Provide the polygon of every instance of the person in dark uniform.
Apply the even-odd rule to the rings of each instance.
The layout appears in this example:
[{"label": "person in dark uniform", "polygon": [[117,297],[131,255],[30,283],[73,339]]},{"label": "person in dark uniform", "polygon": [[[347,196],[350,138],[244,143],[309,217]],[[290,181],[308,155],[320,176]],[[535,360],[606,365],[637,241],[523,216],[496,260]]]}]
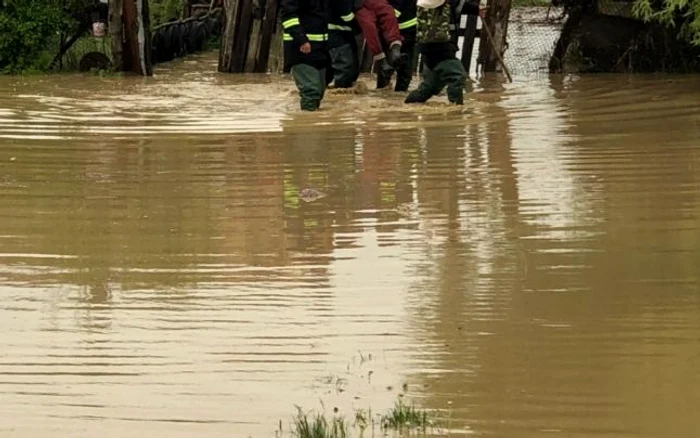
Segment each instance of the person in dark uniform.
[{"label": "person in dark uniform", "polygon": [[305,111],[316,111],[319,107],[325,93],[326,85],[326,68],[330,63],[328,48],[328,25],[329,9],[328,0],[282,0],[281,12],[282,16],[285,70],[290,70],[300,94],[300,101],[301,109]]},{"label": "person in dark uniform", "polygon": [[[417,20],[416,16],[417,0],[390,0],[398,20],[400,32],[403,38],[403,43],[401,47],[401,52],[403,56],[402,61],[396,71],[396,78],[395,91],[400,92],[407,91],[410,85],[413,75],[413,69],[416,39],[416,34]],[[389,85],[393,71],[383,74],[377,74],[377,88],[382,89]]]},{"label": "person in dark uniform", "polygon": [[330,5],[329,38],[328,42],[332,68],[327,70],[327,85],[333,80],[335,88],[350,88],[357,80],[360,74],[358,58],[358,49],[355,35],[360,32],[353,10],[354,6],[353,0],[331,0]]},{"label": "person in dark uniform", "polygon": [[418,87],[407,96],[405,103],[423,103],[441,92],[443,88],[447,87],[448,100],[453,104],[462,105],[464,85],[466,78],[466,73],[460,60],[456,58],[459,22],[462,13],[485,17],[486,9],[480,8],[478,3],[468,2],[463,4],[463,9],[456,0],[418,0],[417,7],[417,40],[420,52],[424,60],[423,81]]}]

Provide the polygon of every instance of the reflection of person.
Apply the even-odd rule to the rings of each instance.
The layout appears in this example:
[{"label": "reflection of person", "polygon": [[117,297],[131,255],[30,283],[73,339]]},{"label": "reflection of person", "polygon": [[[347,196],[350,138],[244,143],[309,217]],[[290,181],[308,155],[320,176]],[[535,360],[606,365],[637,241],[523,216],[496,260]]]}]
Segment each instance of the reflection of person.
[{"label": "reflection of person", "polygon": [[292,75],[299,90],[301,109],[305,111],[314,111],[318,109],[325,93],[326,83],[326,69],[329,59],[327,43],[328,22],[325,0],[282,0],[282,16],[285,70],[291,70]]},{"label": "reflection of person", "polygon": [[456,57],[459,24],[462,12],[472,15],[485,15],[485,9],[480,9],[477,3],[464,3],[464,10],[460,11],[456,0],[418,0],[417,17],[417,40],[420,52],[424,60],[423,82],[412,92],[407,97],[404,103],[423,103],[441,92],[443,88],[447,87],[448,100],[453,104],[462,105],[466,73],[462,64]]},{"label": "reflection of person", "polygon": [[357,42],[355,37],[357,25],[353,11],[353,0],[335,0],[330,3],[329,46],[332,68],[327,71],[327,85],[333,80],[335,88],[351,88],[360,75],[359,68]]}]

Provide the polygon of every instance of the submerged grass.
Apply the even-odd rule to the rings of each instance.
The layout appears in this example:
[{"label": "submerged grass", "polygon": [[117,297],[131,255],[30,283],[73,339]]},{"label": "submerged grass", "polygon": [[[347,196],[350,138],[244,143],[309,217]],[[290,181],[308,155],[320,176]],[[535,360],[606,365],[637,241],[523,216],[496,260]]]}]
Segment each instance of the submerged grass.
[{"label": "submerged grass", "polygon": [[334,417],[329,420],[322,414],[315,413],[312,417],[309,413],[304,413],[300,407],[297,407],[298,412],[293,422],[292,429],[292,434],[297,437],[302,438],[349,438],[349,428],[348,424],[343,417]]},{"label": "submerged grass", "polygon": [[429,429],[434,427],[433,415],[425,410],[417,408],[412,404],[408,405],[400,398],[392,408],[382,415],[373,415],[371,409],[354,411],[354,424],[350,424],[343,416],[338,416],[335,408],[333,416],[327,417],[325,413],[305,412],[297,406],[297,413],[293,418],[289,433],[284,433],[281,420],[276,435],[279,438],[290,436],[300,438],[349,438],[356,437],[363,438],[367,430],[371,427],[371,436],[375,436],[375,425],[379,425],[381,431],[384,436],[425,436]]},{"label": "submerged grass", "polygon": [[399,399],[395,404],[393,408],[381,417],[381,425],[383,430],[390,430],[401,431],[405,429],[412,429],[426,431],[428,424],[428,415],[426,411],[421,409],[417,409],[413,404],[409,406],[404,403],[403,399]]}]

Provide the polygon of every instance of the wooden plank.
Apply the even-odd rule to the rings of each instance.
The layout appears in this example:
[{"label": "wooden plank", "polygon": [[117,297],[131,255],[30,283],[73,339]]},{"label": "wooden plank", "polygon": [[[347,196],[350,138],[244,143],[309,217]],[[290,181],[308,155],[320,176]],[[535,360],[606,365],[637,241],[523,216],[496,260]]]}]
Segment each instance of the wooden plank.
[{"label": "wooden plank", "polygon": [[[467,15],[466,27],[464,30],[464,36],[462,50],[461,61],[467,74],[469,74],[477,28],[477,16],[471,15]],[[462,29],[460,28],[460,33],[462,33]]]},{"label": "wooden plank", "polygon": [[262,21],[258,19],[254,19],[249,37],[249,42],[246,57],[244,68],[244,72],[252,72],[255,70],[256,62],[256,58],[260,44],[261,36]]},{"label": "wooden plank", "polygon": [[258,73],[264,73],[268,71],[268,64],[271,50],[272,38],[276,35],[280,36],[281,40],[281,34],[277,34],[276,29],[278,10],[278,0],[267,0],[267,4],[265,8],[265,12],[261,32],[262,36],[258,50],[254,71]]},{"label": "wooden plank", "polygon": [[123,71],[124,67],[122,53],[123,55],[123,24],[122,20],[123,2],[122,0],[110,0],[109,7],[109,33],[111,38],[113,62],[115,71]]},{"label": "wooden plank", "polygon": [[487,34],[485,38],[480,38],[479,57],[479,62],[483,67],[483,72],[496,72],[501,68],[494,47],[502,57],[505,51],[508,23],[512,4],[512,0],[489,0],[487,16],[483,26],[489,26],[490,33],[495,41],[491,42]]},{"label": "wooden plank", "polygon": [[140,70],[140,74],[146,76],[152,76],[153,72],[152,59],[150,22],[149,7],[149,0],[136,0],[137,12],[137,33],[139,52]]},{"label": "wooden plank", "polygon": [[242,4],[234,40],[234,44],[232,58],[233,72],[238,73],[244,72],[244,70],[246,59],[246,55],[250,37],[250,30],[252,26],[253,0],[241,0]]},{"label": "wooden plank", "polygon": [[233,57],[234,46],[237,29],[237,22],[239,21],[240,9],[242,5],[242,0],[224,0],[224,9],[225,17],[220,48],[218,72],[230,73],[234,72]]},{"label": "wooden plank", "polygon": [[136,0],[123,0],[123,7],[124,40],[123,49],[123,57],[124,71],[128,71],[136,73],[140,73],[140,65],[138,39],[137,9],[136,4]]}]

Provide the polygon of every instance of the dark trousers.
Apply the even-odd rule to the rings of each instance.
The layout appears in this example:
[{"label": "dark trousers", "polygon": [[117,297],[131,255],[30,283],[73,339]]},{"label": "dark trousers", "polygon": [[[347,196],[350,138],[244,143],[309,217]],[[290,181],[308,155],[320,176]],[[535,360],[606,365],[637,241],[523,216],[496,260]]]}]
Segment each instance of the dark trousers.
[{"label": "dark trousers", "polygon": [[357,44],[353,41],[352,43],[347,43],[330,49],[331,67],[327,73],[327,83],[334,79],[335,88],[351,88],[360,76],[357,49]]},{"label": "dark trousers", "polygon": [[291,73],[294,79],[300,94],[300,101],[301,109],[305,111],[316,111],[319,107],[325,93],[326,85],[326,72],[325,68],[319,69],[307,64],[297,64],[291,67]]},{"label": "dark trousers", "polygon": [[390,43],[397,42],[402,42],[403,38],[400,32],[398,22],[393,7],[389,4],[387,0],[364,0],[363,4],[355,13],[356,20],[361,29],[366,41],[368,47],[373,56],[376,56],[384,53],[381,42],[380,33],[381,31],[381,38]]},{"label": "dark trousers", "polygon": [[[413,73],[414,61],[416,53],[416,27],[401,32],[404,39],[401,51],[404,56],[404,60],[400,65],[396,71],[396,78],[395,91],[400,92],[407,91],[413,78]],[[389,82],[391,76],[377,75],[377,89],[385,88]],[[382,41],[385,48],[388,48],[388,42]]]},{"label": "dark trousers", "polygon": [[451,58],[438,63],[432,70],[425,64],[423,71],[423,81],[415,90],[410,93],[406,99],[406,103],[423,103],[432,97],[440,93],[443,88],[447,87],[447,94],[449,102],[460,105],[463,104],[463,94],[466,77],[466,73],[462,64],[457,58]]}]

